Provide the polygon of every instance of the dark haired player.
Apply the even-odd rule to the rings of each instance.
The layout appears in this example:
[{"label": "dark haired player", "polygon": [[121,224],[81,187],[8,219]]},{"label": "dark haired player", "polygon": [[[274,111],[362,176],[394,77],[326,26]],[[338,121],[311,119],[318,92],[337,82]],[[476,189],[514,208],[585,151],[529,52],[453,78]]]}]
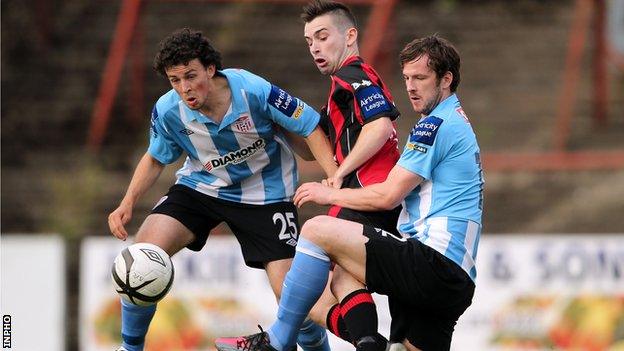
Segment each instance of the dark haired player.
[{"label": "dark haired player", "polygon": [[[288,350],[293,346],[297,328],[324,290],[332,260],[350,274],[345,286],[354,280],[376,293],[387,295],[392,319],[390,341],[402,343],[409,350],[441,351],[449,350],[456,321],[471,303],[475,287],[477,251],[481,229],[483,181],[479,147],[470,123],[455,93],[460,81],[460,57],[453,45],[439,37],[431,36],[411,41],[400,53],[400,62],[408,96],[418,119],[410,134],[400,159],[383,182],[356,189],[338,189],[317,183],[306,183],[299,187],[295,196],[295,205],[300,206],[308,202],[337,205],[359,210],[377,210],[390,209],[403,201],[404,205],[397,227],[403,237],[399,238],[381,229],[329,216],[318,216],[304,223],[293,264],[286,277],[276,321],[264,332],[244,337],[250,351]],[[355,349],[383,351],[385,345],[372,342],[360,342]],[[374,342],[375,335],[369,335],[370,340]],[[334,275],[334,281],[343,279]]]},{"label": "dark haired player", "polygon": [[[154,62],[155,70],[167,78],[173,88],[159,98],[152,112],[149,148],[138,164],[127,191],[118,208],[109,215],[108,221],[112,235],[124,241],[128,235],[124,226],[130,220],[135,203],[154,183],[164,168],[186,154],[186,162],[177,172],[177,181],[156,205],[136,234],[136,242],[146,242],[158,245],[171,256],[185,247],[195,251],[202,249],[211,230],[222,222],[226,222],[240,243],[245,262],[248,266],[265,270],[274,293],[279,299],[283,279],[290,266],[298,237],[297,212],[292,200],[297,181],[297,169],[294,155],[286,140],[286,131],[304,137],[309,148],[329,177],[333,175],[336,168],[327,139],[318,125],[319,114],[303,102],[262,78],[244,70],[222,68],[220,55],[200,32],[183,29],[164,39]],[[156,306],[136,306],[122,301],[122,350],[143,350],[145,336]],[[302,330],[300,341],[305,350],[329,350],[325,330],[310,321]]]},{"label": "dark haired player", "polygon": [[[342,3],[321,0],[311,2],[304,7],[301,17],[305,23],[304,36],[315,64],[321,73],[330,77],[331,83],[327,105],[322,109],[321,124],[329,135],[339,167],[334,176],[325,183],[336,188],[357,188],[383,182],[399,158],[398,143],[394,122],[399,115],[389,91],[375,70],[359,56],[357,22],[350,9]],[[369,335],[375,335],[375,342],[382,344],[386,341],[377,334],[377,312],[372,296],[363,284],[352,278],[346,284],[349,274],[339,266],[335,266],[333,275],[342,278],[330,281],[332,296],[324,295],[310,313],[311,318],[319,323],[324,323],[331,332],[343,339],[356,345],[369,340]],[[394,208],[380,210],[366,211],[333,205],[328,212],[330,216],[357,222],[368,226],[380,228],[398,235],[396,224],[401,209],[398,203]],[[216,346],[223,350],[234,348],[239,338],[219,338]],[[275,328],[277,338],[283,337],[291,331]]]}]

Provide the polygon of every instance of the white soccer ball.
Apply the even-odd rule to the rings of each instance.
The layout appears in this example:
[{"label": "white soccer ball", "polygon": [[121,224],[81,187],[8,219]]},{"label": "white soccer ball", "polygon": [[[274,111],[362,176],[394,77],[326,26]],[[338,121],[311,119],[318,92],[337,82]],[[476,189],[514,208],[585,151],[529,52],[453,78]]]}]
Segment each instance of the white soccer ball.
[{"label": "white soccer ball", "polygon": [[145,306],[153,305],[164,297],[171,287],[174,277],[174,267],[168,254],[158,246],[147,243],[136,243],[124,249],[120,253],[115,259],[112,268],[112,279],[116,290],[124,300],[136,305]]}]

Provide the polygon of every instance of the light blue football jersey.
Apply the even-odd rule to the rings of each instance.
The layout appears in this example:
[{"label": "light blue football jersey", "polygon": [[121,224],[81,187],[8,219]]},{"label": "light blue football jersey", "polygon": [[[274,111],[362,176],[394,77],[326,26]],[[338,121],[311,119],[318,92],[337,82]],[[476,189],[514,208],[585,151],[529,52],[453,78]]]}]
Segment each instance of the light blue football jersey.
[{"label": "light blue football jersey", "polygon": [[305,137],[309,135],[318,124],[319,114],[301,100],[290,95],[285,91],[262,78],[244,70],[227,69],[218,72],[227,78],[231,92],[231,105],[221,123],[217,124],[197,110],[191,110],[173,89],[158,99],[152,113],[150,142],[148,153],[163,164],[173,163],[185,152],[187,156],[183,167],[178,170],[176,183],[185,185],[207,195],[229,201],[258,205],[292,200],[298,177],[295,157],[278,126]]},{"label": "light blue football jersey", "polygon": [[480,150],[474,133],[456,95],[454,94],[444,100],[427,116],[422,118],[411,131],[404,150],[397,164],[402,167],[423,177],[424,181],[409,193],[403,202],[403,209],[398,221],[397,227],[400,232],[413,237],[444,255],[462,267],[474,281],[476,277],[475,261],[481,228],[482,206],[483,176],[480,159]]}]

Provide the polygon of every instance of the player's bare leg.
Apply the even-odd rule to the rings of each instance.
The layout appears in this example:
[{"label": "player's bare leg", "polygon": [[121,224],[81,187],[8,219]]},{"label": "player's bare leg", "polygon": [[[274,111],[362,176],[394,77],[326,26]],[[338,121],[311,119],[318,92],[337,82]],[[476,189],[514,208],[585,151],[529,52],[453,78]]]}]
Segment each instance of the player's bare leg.
[{"label": "player's bare leg", "polygon": [[[270,328],[265,332],[244,337],[232,338],[235,342],[221,345],[217,344],[217,348],[222,351],[247,350],[253,351],[280,350],[290,350],[294,345],[298,327],[304,322],[305,318],[326,289],[330,270],[330,258],[339,259],[338,264],[344,264],[356,272],[359,266],[361,275],[353,274],[358,281],[363,281],[364,274],[365,252],[364,244],[368,239],[362,235],[363,225],[326,216],[319,216],[305,223],[301,231],[301,235],[297,247],[297,251],[290,270],[286,276],[278,313],[278,318]],[[378,342],[379,337],[375,330],[374,334],[361,339],[357,350],[385,350],[386,342]],[[330,233],[334,238],[330,240]],[[369,343],[368,338],[374,341]]]},{"label": "player's bare leg", "polygon": [[[136,236],[135,241],[155,244],[160,247],[172,256],[194,240],[194,236],[192,232],[181,223],[175,219],[166,215],[160,214],[151,214],[145,220],[139,229]],[[143,350],[145,338],[150,323],[156,309],[156,305],[148,306],[137,306],[126,302],[122,300],[122,337],[123,343],[119,350],[136,351]]]},{"label": "player's bare leg", "polygon": [[406,339],[402,342],[402,345],[409,351],[420,351],[422,350],[418,348],[413,345]]},{"label": "player's bare leg", "polygon": [[348,331],[348,338],[361,350],[371,350],[382,349],[386,347],[387,340],[377,332],[378,328],[378,320],[375,303],[365,286],[366,252],[365,244],[369,239],[363,235],[363,226],[357,223],[327,216],[318,216],[305,223],[307,227],[304,236],[324,250],[336,265],[331,284],[332,293],[340,300],[340,314]]},{"label": "player's bare leg", "polygon": [[191,243],[195,238],[193,233],[185,226],[177,220],[169,216],[162,214],[149,214],[139,229],[136,235],[135,242],[145,242],[154,244],[160,247],[172,256]]},{"label": "player's bare leg", "polygon": [[265,271],[267,275],[270,285],[278,302],[281,295],[282,286],[284,278],[290,267],[293,259],[281,259],[283,260],[272,261],[265,264]]},{"label": "player's bare leg", "polygon": [[327,328],[327,322],[326,318],[332,306],[336,304],[337,302],[336,298],[331,290],[331,284],[333,273],[334,272],[330,272],[329,276],[329,280],[324,291],[319,299],[313,307],[309,314],[310,318],[317,323],[323,327]]}]

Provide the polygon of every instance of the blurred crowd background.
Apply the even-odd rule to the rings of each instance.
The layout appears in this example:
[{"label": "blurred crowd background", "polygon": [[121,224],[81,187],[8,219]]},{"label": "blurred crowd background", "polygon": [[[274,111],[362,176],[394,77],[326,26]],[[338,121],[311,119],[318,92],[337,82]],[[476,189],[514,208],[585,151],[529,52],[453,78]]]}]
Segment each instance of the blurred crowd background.
[{"label": "blurred crowd background", "polygon": [[[108,235],[107,216],[122,198],[136,163],[147,148],[150,112],[155,100],[171,87],[150,68],[159,41],[175,29],[187,26],[204,31],[223,56],[224,66],[249,69],[320,109],[326,100],[330,79],[319,74],[308,52],[299,15],[303,1],[143,1],[117,88],[110,116],[100,144],[89,146],[89,130],[123,3],[129,1],[31,0],[6,0],[1,2],[1,169],[1,233],[56,233],[65,236],[69,252],[76,251],[82,237]],[[527,158],[526,166],[500,167],[485,161],[485,190],[484,235],[504,233],[620,233],[624,231],[624,170],[621,156],[624,151],[624,18],[608,19],[615,9],[622,9],[622,0],[520,0],[514,1],[428,0],[396,1],[373,63],[388,85],[402,114],[398,122],[401,148],[417,117],[410,108],[396,57],[403,46],[414,38],[436,33],[454,42],[462,57],[462,79],[458,93],[478,137],[483,155],[494,154],[511,159],[518,153],[536,155],[556,150],[557,117],[560,110],[568,111],[569,134],[559,151],[583,153],[609,151],[612,159],[600,167],[584,167],[578,162],[550,169],[532,167],[533,159]],[[128,229],[133,233],[154,204],[173,182],[175,166],[170,166],[138,206]],[[605,64],[604,120],[594,119],[596,51]],[[360,46],[368,40],[366,27],[372,7],[361,2],[351,5],[360,22]],[[578,84],[566,77],[570,52],[581,41],[578,69],[573,71]],[[321,175],[314,163],[300,162],[303,180],[317,180]],[[324,209],[307,205],[300,213],[304,220]],[[603,25],[607,51],[599,51],[598,26]],[[69,258],[68,277],[76,277],[78,257]],[[564,100],[565,87],[571,88],[575,99]],[[584,30],[579,24],[584,15],[591,19]],[[602,4],[606,22],[596,21]]]},{"label": "blurred crowd background", "polygon": [[[250,69],[319,108],[326,100],[329,82],[314,66],[303,38],[303,25],[299,18],[302,2],[143,1],[137,28],[141,38],[133,38],[115,97],[108,127],[97,152],[87,148],[92,115],[121,7],[119,1],[30,1],[2,1],[2,232],[57,232],[72,238],[90,235],[108,235],[106,217],[123,195],[133,169],[148,143],[149,113],[156,99],[169,88],[167,81],[150,69],[159,40],[177,28],[188,26],[204,31],[223,55],[224,66]],[[551,152],[561,92],[565,87],[564,70],[577,3],[571,0],[467,1],[397,1],[374,64],[389,85],[402,115],[398,123],[401,147],[416,118],[408,102],[396,57],[402,46],[415,37],[436,33],[453,41],[462,55],[462,80],[458,93],[478,135],[482,152]],[[618,232],[624,227],[624,173],[622,169],[530,171],[531,167],[510,171],[489,170],[486,162],[484,233],[540,232],[547,233]],[[577,35],[586,37],[572,114],[567,149],[573,151],[602,150],[624,150],[624,70],[609,56],[608,72],[607,121],[598,124],[592,118],[594,35],[590,29]],[[143,200],[130,227],[134,229],[172,182],[175,167],[171,167]],[[360,46],[367,41],[366,25],[371,5],[352,5],[360,22]],[[316,178],[315,167],[302,163],[304,180]],[[144,82],[139,93],[133,87],[137,78]],[[318,209],[303,209],[303,216],[313,215]],[[614,43],[612,34],[606,42]]]}]

